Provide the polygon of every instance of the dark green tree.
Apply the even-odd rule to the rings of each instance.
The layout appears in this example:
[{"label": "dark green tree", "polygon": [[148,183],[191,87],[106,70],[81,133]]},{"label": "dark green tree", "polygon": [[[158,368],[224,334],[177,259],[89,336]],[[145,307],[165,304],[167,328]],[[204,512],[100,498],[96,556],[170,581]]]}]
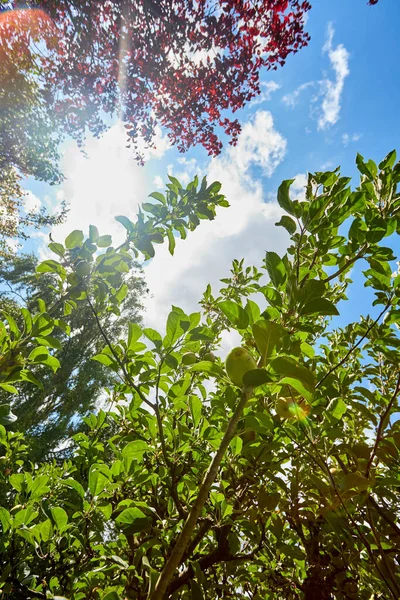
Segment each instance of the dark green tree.
[{"label": "dark green tree", "polygon": [[[18,417],[18,429],[25,432],[30,444],[30,456],[32,460],[39,461],[52,456],[61,459],[68,454],[68,448],[64,446],[82,426],[82,417],[99,408],[106,397],[104,390],[107,386],[112,387],[115,377],[100,363],[90,359],[105,344],[90,308],[86,306],[81,311],[74,310],[63,317],[73,333],[69,336],[61,329],[55,331],[48,343],[56,349],[60,367],[56,372],[38,366],[32,372],[42,381],[42,387],[33,389],[29,382],[21,386],[12,411]],[[37,259],[34,255],[21,255],[0,263],[0,285],[3,290],[0,295],[0,308],[17,317],[20,307],[24,306],[30,311],[36,311],[39,298],[48,306],[54,305],[57,296],[53,286],[55,276],[48,273],[41,276],[36,275]],[[124,277],[126,295],[119,308],[120,316],[108,311],[101,318],[101,324],[111,339],[118,338],[128,322],[141,323],[142,302],[147,292],[143,275],[135,264]],[[63,309],[61,304],[54,314],[55,318],[62,316]],[[0,404],[6,393],[0,393]]]}]

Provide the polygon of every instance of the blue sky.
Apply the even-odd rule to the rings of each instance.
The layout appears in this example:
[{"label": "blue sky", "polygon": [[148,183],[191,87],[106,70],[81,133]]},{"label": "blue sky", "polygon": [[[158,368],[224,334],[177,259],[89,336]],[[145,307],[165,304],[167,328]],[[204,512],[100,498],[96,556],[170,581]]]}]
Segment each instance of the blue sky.
[{"label": "blue sky", "polygon": [[[160,131],[157,152],[151,154],[144,168],[137,166],[125,145],[125,138],[118,123],[100,140],[87,140],[88,159],[83,158],[72,141],[65,142],[62,166],[67,179],[58,189],[28,180],[29,203],[53,206],[63,197],[70,203],[71,211],[67,223],[53,230],[53,238],[62,240],[74,228],[87,229],[90,222],[99,226],[102,232],[122,236],[123,232],[113,220],[113,215],[124,214],[132,218],[139,202],[144,201],[148,193],[161,187],[168,171],[187,181],[196,173],[207,174],[210,180],[220,179],[232,208],[221,210],[216,221],[204,224],[184,242],[177,244],[176,255],[172,260],[164,247],[157,247],[156,257],[144,270],[152,296],[148,301],[145,319],[148,325],[161,329],[171,304],[176,304],[187,310],[196,310],[196,304],[209,281],[217,291],[220,277],[227,276],[231,259],[244,257],[248,264],[260,265],[265,251],[271,249],[283,255],[287,242],[283,229],[274,227],[281,211],[275,201],[277,187],[283,179],[296,177],[295,188],[300,195],[307,171],[330,169],[341,164],[343,175],[356,176],[355,159],[356,151],[379,162],[392,148],[400,149],[400,129],[398,99],[400,89],[399,74],[400,42],[398,27],[400,20],[400,0],[382,0],[374,7],[367,6],[367,0],[314,0],[306,26],[312,37],[309,46],[290,58],[284,67],[273,73],[263,72],[263,96],[236,114],[244,128],[237,148],[226,147],[219,158],[211,160],[202,148],[196,148],[183,155],[168,146],[164,134]],[[369,294],[358,283],[349,294],[353,303],[343,307],[343,323],[370,311]],[[45,255],[46,235],[41,234],[30,241],[27,247]]]}]

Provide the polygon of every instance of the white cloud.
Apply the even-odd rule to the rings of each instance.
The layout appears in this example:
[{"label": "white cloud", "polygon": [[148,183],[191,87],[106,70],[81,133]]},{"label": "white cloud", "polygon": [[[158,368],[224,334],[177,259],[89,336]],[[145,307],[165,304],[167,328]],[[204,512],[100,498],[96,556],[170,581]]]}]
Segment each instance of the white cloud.
[{"label": "white cloud", "polygon": [[[221,277],[228,277],[233,258],[245,258],[246,265],[260,265],[267,248],[283,253],[288,242],[284,229],[273,226],[280,219],[281,211],[276,201],[265,203],[267,195],[262,188],[260,176],[270,177],[285,157],[287,142],[276,128],[271,113],[258,110],[243,127],[237,146],[226,148],[221,156],[213,159],[203,167],[209,182],[220,180],[223,186],[222,190],[231,204],[229,209],[220,208],[214,221],[203,221],[196,231],[189,234],[186,240],[177,239],[175,255],[170,257],[166,243],[156,247],[156,257],[145,266],[145,277],[152,296],[146,303],[145,323],[162,331],[172,304],[180,306],[188,312],[199,310],[198,303],[208,282],[212,283],[215,293],[219,291]],[[62,241],[73,229],[82,229],[87,232],[89,224],[96,224],[101,234],[111,233],[116,244],[123,240],[124,230],[114,219],[115,215],[122,214],[134,219],[140,202],[145,199],[148,187],[162,183],[152,168],[137,166],[130,150],[125,147],[125,133],[120,125],[115,125],[99,140],[89,139],[86,146],[87,158],[72,145],[67,148],[62,166],[66,177],[57,199],[66,199],[70,206],[67,222],[53,229],[53,239]],[[180,172],[191,178],[197,171],[201,175],[200,165],[188,155],[167,166],[168,172],[176,175]],[[221,352],[237,342],[235,336],[227,335]]]},{"label": "white cloud", "polygon": [[25,212],[34,212],[38,211],[41,207],[41,202],[39,198],[29,190],[25,193],[25,195],[23,201]]},{"label": "white cloud", "polygon": [[274,127],[272,115],[269,111],[259,111],[255,113],[254,118],[243,126],[237,145],[229,149],[227,153],[231,163],[235,163],[237,169],[244,175],[247,171],[250,165],[257,165],[261,168],[265,176],[270,177],[278,165],[283,159],[286,152],[286,140]]},{"label": "white cloud", "polygon": [[[193,158],[189,159],[185,157],[181,157],[176,160],[182,166],[182,170],[177,171],[174,175],[183,185],[187,185],[191,181],[192,181],[196,174],[199,174],[200,168],[197,160]],[[172,174],[172,169],[170,174]]]},{"label": "white cloud", "polygon": [[312,81],[302,84],[292,92],[283,96],[282,101],[287,107],[294,108],[298,103],[300,94],[305,90],[315,85],[316,84]]},{"label": "white cloud", "polygon": [[250,122],[245,124],[237,146],[227,149],[220,157],[212,159],[207,169],[208,182],[219,180],[222,184],[222,190],[231,205],[228,209],[219,209],[215,221],[202,222],[196,231],[189,234],[185,241],[177,240],[174,257],[170,256],[165,246],[157,247],[156,257],[145,267],[146,282],[153,297],[146,303],[147,311],[144,317],[146,324],[160,330],[164,329],[166,317],[173,303],[188,312],[199,310],[198,303],[207,284],[211,283],[216,294],[219,290],[221,277],[228,277],[233,258],[245,258],[246,265],[260,264],[267,248],[284,253],[288,240],[282,229],[274,226],[282,212],[276,202],[264,203],[265,195],[260,181],[250,172],[253,166],[259,166],[265,176],[270,177],[285,155],[287,142],[275,128],[270,112],[258,111]]},{"label": "white cloud", "polygon": [[344,133],[342,136],[342,142],[345,147],[347,147],[350,142],[357,142],[361,137],[361,135],[356,133],[351,135],[347,133]]},{"label": "white cloud", "polygon": [[[82,229],[87,234],[89,225],[93,224],[98,227],[100,234],[112,234],[114,243],[119,243],[125,238],[125,229],[115,221],[114,217],[122,214],[134,220],[139,203],[143,202],[146,198],[148,172],[136,163],[131,149],[126,147],[126,134],[122,124],[118,123],[106,132],[99,140],[89,137],[85,146],[86,157],[72,142],[66,149],[62,163],[62,169],[66,178],[58,194],[57,200],[65,199],[68,203],[69,211],[66,222],[52,229],[54,239],[62,241],[73,229]],[[147,150],[147,158],[160,157],[168,146],[160,130],[157,129],[156,144],[157,149]]]},{"label": "white cloud", "polygon": [[[323,54],[327,54],[334,73],[334,77],[328,77],[325,73],[322,80],[316,81],[309,81],[304,83],[297,87],[294,91],[284,95],[281,101],[288,107],[293,108],[299,103],[300,95],[306,90],[310,88],[316,87],[317,89],[311,101],[311,116],[317,119],[319,130],[324,130],[333,125],[338,121],[341,107],[341,99],[344,87],[346,77],[350,74],[349,65],[349,54],[345,47],[341,44],[334,47],[333,43],[334,29],[330,22],[328,26],[327,39],[322,49]],[[306,134],[310,131],[306,129]]]},{"label": "white cloud", "polygon": [[295,176],[293,184],[291,185],[290,192],[292,199],[297,199],[301,201],[305,201],[305,190],[307,183],[307,174],[301,173]]},{"label": "white cloud", "polygon": [[158,189],[163,189],[164,187],[164,183],[161,177],[162,176],[156,175],[153,180],[153,182],[154,186]]},{"label": "white cloud", "polygon": [[267,82],[260,82],[261,91],[260,95],[253,99],[251,103],[251,107],[258,105],[270,100],[272,93],[276,91],[281,88],[281,85],[273,81]]},{"label": "white cloud", "polygon": [[320,82],[320,94],[323,98],[320,110],[321,112],[318,121],[318,129],[322,130],[334,124],[338,121],[341,107],[341,98],[344,86],[345,79],[350,74],[349,65],[349,54],[345,47],[341,43],[334,48],[333,43],[334,30],[332,24],[329,24],[327,40],[323,48],[323,52],[328,54],[330,62],[335,74],[335,78],[333,80],[326,77]]}]

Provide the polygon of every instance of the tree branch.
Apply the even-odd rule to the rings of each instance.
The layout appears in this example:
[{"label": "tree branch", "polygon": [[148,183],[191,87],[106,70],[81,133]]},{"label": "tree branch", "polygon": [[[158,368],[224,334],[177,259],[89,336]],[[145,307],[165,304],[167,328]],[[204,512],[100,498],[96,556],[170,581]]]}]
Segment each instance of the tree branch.
[{"label": "tree branch", "polygon": [[330,276],[321,281],[325,282],[323,283],[328,283],[337,277],[345,271],[355,262],[359,259],[363,257],[368,248],[368,245],[364,245],[359,252],[342,267]]},{"label": "tree branch", "polygon": [[380,417],[379,425],[378,425],[376,438],[375,443],[366,467],[365,476],[368,477],[372,464],[377,452],[379,444],[382,438],[382,433],[385,426],[385,421],[391,410],[395,401],[400,390],[400,371],[398,376],[395,390],[391,398],[387,407]]},{"label": "tree branch", "polygon": [[320,386],[325,379],[337,369],[343,365],[354,351],[362,342],[366,338],[368,334],[375,326],[379,321],[384,314],[389,308],[391,306],[392,298],[390,299],[384,308],[372,324],[368,327],[366,331],[357,343],[352,346],[341,361],[332,367],[321,379],[316,386],[316,390]]},{"label": "tree branch", "polygon": [[234,436],[239,421],[252,391],[252,388],[244,388],[239,402],[234,413],[231,418],[219,447],[205,475],[196,499],[192,507],[188,517],[176,542],[171,554],[162,571],[152,594],[150,600],[164,600],[168,586],[173,576],[175,571],[180,564],[202,510],[207,500],[212,485],[217,475],[218,469],[230,442]]},{"label": "tree branch", "polygon": [[115,351],[100,321],[96,311],[90,299],[88,291],[86,289],[87,299],[88,303],[95,318],[98,327],[100,332],[111,352],[115,360],[121,369],[127,382],[135,391],[140,397],[142,401],[154,410],[154,404],[147,399],[142,392],[139,387],[134,382],[129,374],[126,369],[125,366]]}]

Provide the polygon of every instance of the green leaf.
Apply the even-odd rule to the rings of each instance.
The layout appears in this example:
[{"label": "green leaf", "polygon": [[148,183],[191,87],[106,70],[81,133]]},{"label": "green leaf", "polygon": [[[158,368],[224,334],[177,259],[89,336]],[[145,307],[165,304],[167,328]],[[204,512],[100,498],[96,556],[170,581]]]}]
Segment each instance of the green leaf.
[{"label": "green leaf", "polygon": [[289,386],[298,392],[299,395],[303,397],[310,402],[312,402],[313,396],[312,391],[309,387],[305,387],[305,383],[296,378],[290,377],[283,377],[280,381],[280,385],[284,386],[285,385]]},{"label": "green leaf", "polygon": [[143,328],[143,333],[149,340],[153,342],[156,347],[160,347],[162,344],[162,338],[160,334],[155,330],[151,328],[145,328],[144,330]]},{"label": "green leaf", "polygon": [[169,314],[167,320],[166,331],[166,335],[163,341],[164,348],[168,348],[174,345],[174,344],[184,332],[181,325],[182,314],[177,312],[173,310]]},{"label": "green leaf", "polygon": [[111,246],[112,242],[112,239],[110,235],[102,235],[104,236],[99,236],[96,243],[98,247],[103,248]]},{"label": "green leaf", "polygon": [[32,333],[35,337],[40,336],[40,337],[45,336],[51,334],[54,328],[53,320],[47,313],[43,313],[34,318],[34,324]]},{"label": "green leaf", "polygon": [[25,333],[29,334],[32,330],[33,324],[32,318],[30,312],[25,308],[21,308],[21,313],[23,317],[25,325]]},{"label": "green leaf", "polygon": [[2,311],[3,314],[8,323],[10,332],[14,335],[15,339],[19,339],[21,337],[21,333],[14,318],[9,314],[4,311]]},{"label": "green leaf", "polygon": [[371,483],[366,477],[361,474],[356,472],[352,472],[344,475],[340,483],[340,487],[345,490],[355,489],[361,491],[368,489]]},{"label": "green leaf", "polygon": [[94,360],[106,366],[110,366],[115,364],[115,362],[113,358],[112,358],[107,354],[100,353],[92,357],[91,356],[91,360]]},{"label": "green leaf", "polygon": [[215,335],[212,329],[208,328],[204,326],[199,326],[191,330],[190,335],[190,339],[193,341],[212,341],[215,339]]},{"label": "green leaf", "polygon": [[202,403],[201,399],[197,396],[193,395],[189,395],[189,406],[195,429],[198,425],[201,417],[202,407]]},{"label": "green leaf", "polygon": [[236,303],[231,300],[226,300],[218,303],[218,306],[233,326],[237,329],[246,329],[249,324],[249,317],[247,313],[240,305]]},{"label": "green leaf", "polygon": [[301,315],[316,314],[325,316],[332,315],[339,315],[338,311],[334,304],[330,301],[324,298],[319,298],[309,301],[301,308],[300,313]]},{"label": "green leaf", "polygon": [[0,383],[0,388],[1,388],[8,392],[13,394],[17,394],[18,392],[18,391],[13,385],[4,383]]},{"label": "green leaf", "polygon": [[344,414],[347,410],[347,407],[344,401],[340,398],[335,398],[337,399],[332,399],[327,408],[327,412],[337,419],[340,420]]},{"label": "green leaf", "polygon": [[39,273],[50,273],[48,272],[57,273],[65,273],[65,269],[63,268],[59,262],[52,260],[46,260],[39,264],[36,268],[36,272]]},{"label": "green leaf", "polygon": [[34,520],[36,519],[39,513],[31,508],[33,507],[28,506],[28,507],[18,511],[18,512],[14,513],[13,526],[15,529],[21,526],[26,526]]},{"label": "green leaf", "polygon": [[115,220],[122,224],[129,233],[132,233],[134,230],[134,225],[130,219],[124,216],[119,216],[115,217]]},{"label": "green leaf", "polygon": [[252,330],[255,342],[256,342],[257,348],[262,358],[262,364],[265,365],[267,360],[274,354],[282,338],[286,333],[285,329],[277,323],[271,321],[259,320],[253,325]]},{"label": "green leaf", "polygon": [[254,369],[249,371],[244,374],[243,378],[243,382],[245,386],[256,387],[271,382],[272,379],[270,374],[263,369],[259,368],[260,369]]},{"label": "green leaf", "polygon": [[95,243],[96,243],[98,238],[99,238],[99,233],[97,227],[93,225],[89,225],[89,238],[90,242]]},{"label": "green leaf", "polygon": [[40,535],[43,542],[47,542],[51,540],[53,536],[53,528],[52,523],[50,519],[47,519],[41,523],[37,525],[37,529],[39,530]]},{"label": "green leaf", "polygon": [[[114,591],[110,591],[104,596],[103,596],[102,600],[122,600],[121,596],[116,592]],[[65,600],[67,600],[66,598]]]},{"label": "green leaf", "polygon": [[12,425],[16,420],[17,422],[17,416],[13,413],[12,413],[10,404],[0,404],[0,424],[4,426],[8,426]]},{"label": "green leaf", "polygon": [[24,381],[28,381],[32,383],[41,389],[43,389],[43,385],[33,374],[33,373],[26,369],[22,369],[19,373],[19,380]]},{"label": "green leaf", "polygon": [[282,283],[283,284],[286,278],[286,271],[285,266],[281,258],[274,252],[266,252],[266,256],[265,260],[266,268],[271,280],[275,287],[279,287]]},{"label": "green leaf", "polygon": [[5,508],[1,507],[0,508],[0,523],[2,527],[3,533],[6,533],[10,528],[12,523],[12,519],[10,514]]},{"label": "green leaf", "polygon": [[39,336],[41,337],[36,337],[36,340],[40,346],[47,346],[60,350],[62,349],[62,345],[60,341],[56,338],[52,336]]},{"label": "green leaf", "polygon": [[39,358],[34,362],[41,362],[39,363],[49,367],[55,372],[61,367],[59,360],[55,357],[51,355],[48,355],[48,356],[39,360]]},{"label": "green leaf", "polygon": [[261,488],[259,493],[258,500],[261,510],[274,511],[277,506],[280,500],[281,496],[278,492],[268,493],[262,488]]},{"label": "green leaf", "polygon": [[49,354],[48,348],[44,346],[40,346],[36,348],[29,354],[28,359],[35,363],[45,365],[51,368],[55,372],[60,368],[60,364],[59,360],[55,357]]},{"label": "green leaf", "polygon": [[48,245],[48,246],[51,251],[61,257],[63,257],[65,254],[65,249],[63,245],[59,243],[53,242]]},{"label": "green leaf", "polygon": [[55,508],[51,508],[51,514],[54,522],[57,529],[61,532],[67,527],[68,523],[68,516],[66,512],[63,508],[59,507],[53,507]]},{"label": "green leaf", "polygon": [[222,368],[214,362],[208,361],[199,361],[199,362],[190,367],[187,371],[196,372],[200,372],[207,373],[215,377],[223,377],[225,374]]},{"label": "green leaf", "polygon": [[139,508],[133,507],[123,510],[115,520],[116,524],[124,529],[129,529],[130,534],[138,533],[146,530],[150,528],[151,522]]},{"label": "green leaf", "polygon": [[132,348],[137,340],[142,336],[142,330],[140,326],[136,323],[129,323],[128,326],[128,339],[127,344],[128,350]]},{"label": "green leaf", "polygon": [[59,481],[61,484],[74,489],[79,495],[83,500],[85,493],[84,489],[80,483],[74,479],[70,478],[67,478],[69,479]]},{"label": "green leaf", "polygon": [[270,365],[271,370],[279,376],[292,378],[301,381],[308,390],[313,391],[315,387],[315,376],[313,372],[293,360],[286,357],[278,357],[271,362]]},{"label": "green leaf", "polygon": [[22,490],[22,487],[25,480],[25,476],[21,473],[16,473],[18,474],[12,474],[9,478],[9,482],[13,488],[19,492],[23,491]]},{"label": "green leaf", "polygon": [[89,475],[89,479],[88,483],[90,492],[93,497],[97,496],[103,491],[105,487],[108,482],[108,478],[100,471],[95,468],[91,468]]},{"label": "green leaf", "polygon": [[246,312],[249,318],[249,324],[252,325],[261,318],[260,317],[261,312],[259,306],[253,301],[249,299],[246,304],[245,309]]},{"label": "green leaf", "polygon": [[280,207],[290,214],[294,215],[293,203],[290,199],[289,190],[290,192],[290,187],[294,181],[294,179],[290,180],[286,180],[282,182],[278,189],[277,198],[278,203]]},{"label": "green leaf", "polygon": [[38,475],[30,482],[27,487],[27,491],[30,493],[31,499],[38,498],[43,495],[48,493],[49,489],[48,485],[49,479],[49,475]]},{"label": "green leaf", "polygon": [[230,444],[230,448],[232,452],[233,456],[237,456],[241,454],[242,449],[243,445],[243,441],[241,437],[237,435],[231,440]]},{"label": "green leaf", "polygon": [[191,579],[190,582],[190,596],[191,600],[204,600],[204,596],[202,587],[201,586],[195,579]]},{"label": "green leaf", "polygon": [[29,361],[30,360],[34,360],[39,357],[45,356],[46,357],[49,353],[49,349],[45,346],[39,346],[35,348],[34,348],[28,356]]},{"label": "green leaf", "polygon": [[368,230],[366,233],[366,240],[371,243],[377,243],[386,236],[388,225],[387,221],[383,218],[377,215],[368,225]]},{"label": "green leaf", "polygon": [[149,197],[151,197],[160,202],[164,205],[166,205],[166,200],[163,194],[159,192],[156,191],[149,194]]},{"label": "green leaf", "polygon": [[379,163],[379,169],[382,170],[389,168],[392,168],[396,161],[396,152],[397,151],[393,150],[392,151],[388,153],[386,157]]},{"label": "green leaf", "polygon": [[169,252],[172,256],[174,253],[176,243],[174,234],[172,233],[174,232],[169,229],[167,230],[168,244]]},{"label": "green leaf", "polygon": [[143,253],[146,259],[153,258],[155,254],[154,248],[149,238],[148,237],[144,237],[134,242],[137,249]]},{"label": "green leaf", "polygon": [[359,172],[366,176],[368,179],[373,180],[377,173],[377,168],[374,162],[370,159],[366,164],[363,157],[357,152],[356,160],[356,164]]},{"label": "green leaf", "polygon": [[82,245],[84,239],[84,235],[82,231],[78,230],[75,230],[69,234],[65,240],[65,247],[68,249],[72,249],[78,246]]},{"label": "green leaf", "polygon": [[123,458],[128,457],[132,459],[136,459],[139,462],[141,462],[143,458],[145,452],[149,450],[149,446],[148,443],[142,440],[135,440],[128,443],[122,450],[122,454]]},{"label": "green leaf", "polygon": [[281,226],[285,228],[291,236],[295,233],[297,227],[295,222],[292,218],[285,215],[281,217],[280,221],[275,224],[277,226]]}]

